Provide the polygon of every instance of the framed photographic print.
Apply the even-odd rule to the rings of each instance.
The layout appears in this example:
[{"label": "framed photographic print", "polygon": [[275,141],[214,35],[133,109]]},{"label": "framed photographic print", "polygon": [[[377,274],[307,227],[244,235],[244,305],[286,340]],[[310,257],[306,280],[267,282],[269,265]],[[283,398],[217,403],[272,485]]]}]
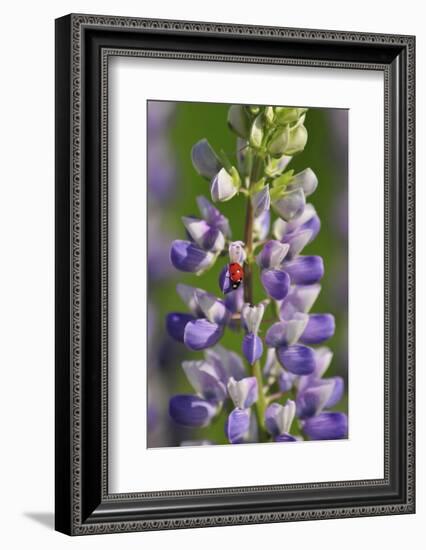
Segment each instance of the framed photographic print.
[{"label": "framed photographic print", "polygon": [[56,21],[56,530],[73,535],[410,513],[414,513],[414,142],[415,136],[414,37],[70,14]]}]

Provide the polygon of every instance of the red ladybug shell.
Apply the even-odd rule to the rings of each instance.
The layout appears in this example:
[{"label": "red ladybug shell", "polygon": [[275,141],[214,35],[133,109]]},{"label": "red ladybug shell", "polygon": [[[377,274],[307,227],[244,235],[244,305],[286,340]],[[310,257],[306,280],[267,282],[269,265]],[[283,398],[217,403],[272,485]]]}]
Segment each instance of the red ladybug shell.
[{"label": "red ladybug shell", "polygon": [[234,289],[238,288],[244,277],[244,271],[242,267],[239,263],[230,263],[228,268],[230,280],[231,280],[232,286]]}]

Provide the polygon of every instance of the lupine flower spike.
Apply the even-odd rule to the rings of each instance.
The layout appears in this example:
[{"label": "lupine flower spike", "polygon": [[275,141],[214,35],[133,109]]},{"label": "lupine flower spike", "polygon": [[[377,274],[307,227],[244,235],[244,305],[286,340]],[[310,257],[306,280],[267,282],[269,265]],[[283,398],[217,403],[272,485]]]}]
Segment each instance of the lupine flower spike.
[{"label": "lupine flower spike", "polygon": [[[324,275],[324,263],[319,255],[303,254],[304,248],[315,240],[322,225],[314,206],[306,200],[316,191],[319,181],[310,167],[296,173],[290,167],[293,156],[302,152],[309,138],[305,123],[307,108],[266,107],[233,105],[229,108],[228,125],[237,136],[235,162],[217,153],[205,138],[192,147],[192,162],[200,178],[208,181],[204,194],[201,180],[197,204],[200,215],[182,217],[186,237],[173,241],[170,253],[171,264],[179,271],[200,275],[200,288],[178,283],[177,290],[186,310],[170,312],[165,321],[170,336],[192,351],[203,351],[203,357],[185,361],[181,365],[193,393],[172,396],[168,412],[175,423],[194,428],[205,427],[216,420],[222,410],[227,410],[224,433],[231,444],[271,441],[285,443],[308,439],[338,439],[347,437],[348,422],[345,413],[332,411],[344,394],[343,378],[324,376],[334,354],[324,343],[333,336],[335,328],[334,316],[329,313],[310,313],[321,290],[320,282]],[[232,227],[220,210],[220,203],[232,200],[242,192],[247,200],[247,222],[244,228]],[[202,274],[211,269],[217,270],[219,285],[218,296],[202,288]],[[240,340],[240,354],[226,349],[218,343],[227,330],[236,331],[234,337]],[[211,445],[215,441],[186,439],[181,445]],[[255,304],[253,298],[254,284],[263,291],[265,297]],[[232,240],[232,235],[239,235],[242,240]],[[275,313],[275,320],[266,319]]]}]

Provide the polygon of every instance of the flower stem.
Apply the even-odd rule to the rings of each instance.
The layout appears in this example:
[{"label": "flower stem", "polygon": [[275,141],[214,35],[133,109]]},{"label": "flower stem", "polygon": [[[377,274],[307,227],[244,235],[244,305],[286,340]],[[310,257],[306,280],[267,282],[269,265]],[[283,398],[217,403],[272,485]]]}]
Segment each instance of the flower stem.
[{"label": "flower stem", "polygon": [[244,274],[244,301],[252,306],[253,302],[252,272],[251,264],[251,260],[253,249],[253,232],[254,216],[252,203],[250,197],[247,197],[246,215],[244,237],[245,246],[247,258],[245,263]]},{"label": "flower stem", "polygon": [[263,389],[263,383],[261,370],[260,361],[256,361],[253,366],[253,374],[256,378],[258,386],[258,399],[256,403],[256,409],[258,420],[259,427],[261,431],[261,439],[262,435],[266,435],[264,427],[265,425],[265,412],[267,404],[266,398]]}]

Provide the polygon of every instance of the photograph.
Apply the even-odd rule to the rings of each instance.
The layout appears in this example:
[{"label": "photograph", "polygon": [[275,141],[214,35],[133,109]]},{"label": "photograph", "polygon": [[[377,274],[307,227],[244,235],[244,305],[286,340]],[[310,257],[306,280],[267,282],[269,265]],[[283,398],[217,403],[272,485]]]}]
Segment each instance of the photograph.
[{"label": "photograph", "polygon": [[349,438],[348,383],[351,366],[348,361],[348,142],[349,109],[297,106],[253,105],[154,100],[147,100],[147,290],[148,304],[146,365],[147,393],[147,444],[148,448],[253,443],[283,443],[343,439]]},{"label": "photograph", "polygon": [[416,38],[409,20],[399,13],[394,27],[375,14],[384,27],[366,31],[360,19],[333,26],[329,11],[314,7],[322,25],[271,16],[262,24],[242,21],[244,13],[229,23],[194,18],[179,5],[179,19],[151,17],[73,13],[55,19],[55,530],[73,536],[154,531],[290,522],[299,543],[298,525],[339,519],[336,540],[355,541],[347,532],[347,519],[415,514],[415,102]]}]

